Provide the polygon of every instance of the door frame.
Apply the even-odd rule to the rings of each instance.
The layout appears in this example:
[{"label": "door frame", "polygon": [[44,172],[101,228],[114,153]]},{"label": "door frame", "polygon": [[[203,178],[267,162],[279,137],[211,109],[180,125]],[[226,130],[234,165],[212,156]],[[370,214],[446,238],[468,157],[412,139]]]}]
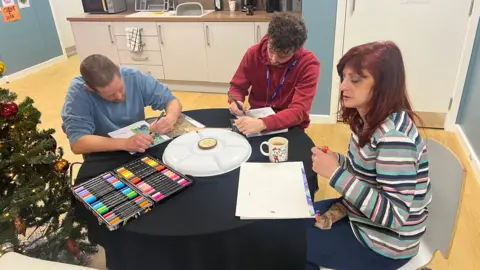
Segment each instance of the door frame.
[{"label": "door frame", "polygon": [[472,0],[473,7],[466,30],[462,52],[460,59],[456,77],[455,84],[452,94],[452,98],[450,110],[447,113],[444,128],[448,131],[456,131],[456,121],[459,111],[466,78],[468,71],[472,52],[478,25],[480,18],[480,3],[474,0]]},{"label": "door frame", "polygon": [[337,9],[335,29],[335,36],[334,43],[332,75],[331,92],[329,123],[335,123],[339,121],[338,117],[339,101],[340,92],[339,91],[340,83],[340,79],[337,73],[336,67],[338,63],[342,57],[344,53],[344,39],[346,18],[347,6],[347,0],[338,0],[337,5]]},{"label": "door frame", "polygon": [[[52,0],[48,0],[48,3],[52,12],[53,19],[55,24],[55,26],[57,33],[62,51],[62,56],[66,56],[66,52],[65,47],[63,43],[62,36],[59,25],[59,23],[56,18],[56,12]],[[65,19],[66,21],[66,18]]]}]

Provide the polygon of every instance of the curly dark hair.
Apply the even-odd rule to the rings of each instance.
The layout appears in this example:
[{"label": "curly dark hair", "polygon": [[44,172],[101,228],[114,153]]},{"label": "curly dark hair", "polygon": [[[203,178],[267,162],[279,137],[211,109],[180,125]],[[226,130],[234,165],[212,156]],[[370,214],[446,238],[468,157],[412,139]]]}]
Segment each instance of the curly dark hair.
[{"label": "curly dark hair", "polygon": [[268,28],[268,36],[270,45],[274,51],[281,53],[288,53],[293,51],[297,51],[301,47],[302,47],[307,39],[307,29],[305,24],[303,20],[297,15],[290,13],[277,13],[273,15],[273,16]]}]

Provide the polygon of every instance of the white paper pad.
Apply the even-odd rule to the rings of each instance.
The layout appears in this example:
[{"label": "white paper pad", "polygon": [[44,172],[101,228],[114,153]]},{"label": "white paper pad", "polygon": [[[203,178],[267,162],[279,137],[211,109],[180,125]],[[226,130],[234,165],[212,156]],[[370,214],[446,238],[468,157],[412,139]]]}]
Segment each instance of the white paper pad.
[{"label": "white paper pad", "polygon": [[[274,110],[270,107],[263,107],[265,108],[260,108],[248,110],[246,111],[246,115],[237,116],[237,118],[250,117],[258,119],[259,118],[263,118],[271,115],[275,115],[275,114]],[[247,137],[254,137],[259,136],[276,134],[288,132],[288,129],[283,129],[281,130],[277,130],[266,133],[262,133],[248,134]]]},{"label": "white paper pad", "polygon": [[[154,138],[154,144],[149,147],[149,148],[170,140],[171,140],[175,137],[182,135],[189,132],[189,128],[193,126],[200,128],[205,128],[205,126],[192,118],[184,114],[181,114],[174,127],[174,130],[169,133],[165,135],[160,135],[156,134]],[[138,133],[150,134],[149,130],[150,124],[144,120],[142,120],[125,127],[108,133],[109,136],[113,138],[129,138],[133,136]],[[135,154],[135,152],[130,152],[131,154]]]},{"label": "white paper pad", "polygon": [[314,210],[304,169],[303,162],[286,162],[284,163],[245,163],[241,164],[239,183],[237,198],[236,215],[242,219],[281,219],[314,218]]}]

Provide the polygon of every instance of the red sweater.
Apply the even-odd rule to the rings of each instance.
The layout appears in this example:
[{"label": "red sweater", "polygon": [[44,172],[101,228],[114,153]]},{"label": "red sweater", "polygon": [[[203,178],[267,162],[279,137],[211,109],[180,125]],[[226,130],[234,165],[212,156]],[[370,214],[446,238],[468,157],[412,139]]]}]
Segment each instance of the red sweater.
[{"label": "red sweater", "polygon": [[[314,97],[317,90],[317,86],[320,74],[320,63],[313,53],[301,47],[290,61],[280,66],[272,66],[268,64],[269,60],[267,49],[267,35],[265,35],[261,41],[247,50],[233,78],[230,83],[231,86],[229,92],[238,100],[244,102],[248,94],[248,101],[252,109],[264,107],[272,107],[277,114],[263,118],[267,130],[277,130],[297,126],[303,129],[307,128],[310,123],[309,115]],[[270,105],[270,100],[284,75],[286,70],[297,58],[297,63],[289,73],[285,81],[283,86]],[[269,66],[271,83],[269,91],[267,90],[266,69],[267,64]],[[251,86],[250,94],[247,92]],[[232,102],[229,97],[228,102]]]}]

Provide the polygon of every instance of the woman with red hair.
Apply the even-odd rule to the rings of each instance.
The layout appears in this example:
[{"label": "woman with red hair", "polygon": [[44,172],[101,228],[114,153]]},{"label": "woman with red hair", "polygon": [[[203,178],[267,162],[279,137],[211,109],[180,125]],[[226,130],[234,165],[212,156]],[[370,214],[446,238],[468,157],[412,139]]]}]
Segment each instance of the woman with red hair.
[{"label": "woman with red hair", "polygon": [[347,156],[332,152],[322,146],[312,148],[313,170],[323,177],[329,179],[329,184],[343,196],[338,199],[315,202],[315,209],[323,214],[329,210],[347,214],[329,227],[320,229],[312,224],[308,228],[308,267],[315,270],[320,266],[338,270],[347,269],[398,269],[418,253],[420,239],[426,230],[428,212],[427,207],[431,200],[431,187],[428,172],[428,160],[426,146],[419,133],[415,124],[416,117],[412,110],[406,90],[405,70],[401,52],[393,42],[373,42],[352,48],[342,58],[337,66],[337,71],[341,81],[340,89],[341,115],[344,122],[350,126],[352,133]]}]

